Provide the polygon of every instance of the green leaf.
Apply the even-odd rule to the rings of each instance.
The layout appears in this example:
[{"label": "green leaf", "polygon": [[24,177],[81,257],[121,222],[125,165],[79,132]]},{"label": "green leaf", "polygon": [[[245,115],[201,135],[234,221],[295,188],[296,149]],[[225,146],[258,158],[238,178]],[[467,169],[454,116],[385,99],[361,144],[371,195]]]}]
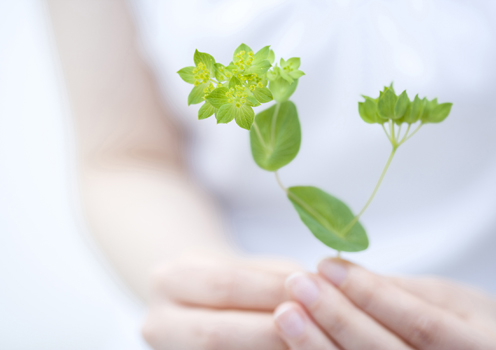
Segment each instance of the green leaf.
[{"label": "green leaf", "polygon": [[286,65],[290,67],[294,70],[297,70],[300,66],[301,62],[299,57],[295,57],[291,58],[286,61]]},{"label": "green leaf", "polygon": [[235,111],[237,108],[232,104],[226,104],[219,108],[215,114],[216,120],[217,118],[217,123],[228,123],[232,121],[234,119],[235,115]]},{"label": "green leaf", "polygon": [[248,95],[246,104],[252,107],[260,106],[261,105],[259,101],[252,95]]},{"label": "green leaf", "polygon": [[244,51],[245,51],[245,55],[249,54],[248,53],[248,52],[253,51],[250,47],[243,43],[237,47],[233,55],[233,61],[237,61],[239,59],[236,56],[239,52]]},{"label": "green leaf", "polygon": [[237,85],[242,85],[241,81],[235,76],[232,76],[229,81],[229,88],[236,88]]},{"label": "green leaf", "polygon": [[256,63],[259,62],[263,60],[267,60],[268,57],[270,52],[270,45],[268,46],[266,46],[259,50],[254,56],[254,61],[252,62]]},{"label": "green leaf", "polygon": [[226,78],[223,72],[224,70],[225,72],[225,66],[219,63],[215,63],[214,66],[215,74],[215,78],[220,82],[221,82],[227,79]]},{"label": "green leaf", "polygon": [[276,79],[269,82],[269,88],[272,93],[274,100],[278,102],[283,102],[289,99],[289,97],[293,94],[296,89],[299,80],[294,80],[291,84],[282,78],[280,77]]},{"label": "green leaf", "polygon": [[[369,244],[365,230],[358,221],[351,228],[347,229],[354,216],[350,209],[342,201],[315,187],[309,186],[299,186],[288,188],[288,197],[305,225],[309,228],[316,238],[326,245],[339,251],[355,252],[365,250]],[[346,228],[348,232],[343,232]]]},{"label": "green leaf", "polygon": [[280,69],[279,71],[280,77],[281,77],[289,83],[291,84],[294,80],[289,74],[288,72],[283,69]]},{"label": "green leaf", "polygon": [[274,99],[273,98],[271,91],[267,88],[258,88],[258,87],[252,92],[255,98],[261,103],[266,103]]},{"label": "green leaf", "polygon": [[379,123],[383,124],[384,120],[380,118],[378,118],[377,113],[377,103],[372,99],[370,97],[364,96],[365,100],[364,102],[359,102],[359,112],[360,116],[365,122],[370,124],[375,123]]},{"label": "green leaf", "polygon": [[441,103],[443,104],[439,104],[432,109],[429,117],[428,120],[429,123],[437,123],[441,122],[446,119],[450,112],[451,111],[452,103]]},{"label": "green leaf", "polygon": [[437,99],[436,99],[433,101],[429,102],[426,97],[424,97],[421,102],[423,107],[422,110],[420,117],[421,122],[424,123],[428,122],[429,117],[431,112],[432,106],[433,104],[437,104]]},{"label": "green leaf", "polygon": [[235,120],[237,124],[241,127],[245,129],[250,130],[251,127],[253,123],[255,115],[253,109],[249,106],[245,104],[244,104],[239,107],[240,108],[235,107]]},{"label": "green leaf", "polygon": [[386,90],[380,97],[378,103],[378,109],[379,113],[383,118],[388,119],[394,119],[396,118],[394,113],[395,111],[395,106],[397,101],[397,97],[393,91],[392,89],[386,89]]},{"label": "green leaf", "polygon": [[205,93],[204,90],[210,84],[206,83],[205,83],[197,85],[193,88],[188,97],[188,105],[197,104],[203,102]]},{"label": "green leaf", "polygon": [[397,119],[402,118],[405,114],[410,103],[410,101],[407,94],[406,90],[402,92],[398,98],[397,102],[396,102],[394,114],[395,114],[395,119]]},{"label": "green leaf", "polygon": [[183,68],[177,72],[184,81],[191,84],[194,84],[195,78],[194,80],[194,75],[193,70],[196,68],[192,66],[187,67]]},{"label": "green leaf", "polygon": [[269,54],[267,58],[267,59],[271,65],[274,63],[275,59],[275,54],[273,50],[270,50]]},{"label": "green leaf", "polygon": [[289,73],[289,76],[294,79],[298,79],[302,76],[306,74],[303,71],[299,70],[294,70]]},{"label": "green leaf", "polygon": [[197,67],[200,62],[204,63],[207,68],[211,73],[212,74],[214,74],[214,65],[215,61],[214,58],[210,55],[206,53],[199,52],[198,50],[195,50],[194,58],[194,62]]},{"label": "green leaf", "polygon": [[270,61],[266,60],[262,60],[262,61],[252,64],[245,72],[245,74],[251,74],[255,73],[259,77],[266,73],[271,67]]},{"label": "green leaf", "polygon": [[205,99],[213,106],[213,107],[218,108],[222,107],[223,105],[228,103],[229,98],[225,95],[228,93],[228,89],[225,87],[215,88],[209,95],[207,95]]},{"label": "green leaf", "polygon": [[200,120],[205,119],[213,115],[214,114],[216,109],[207,101],[206,101],[201,107],[198,112],[198,119]]},{"label": "green leaf", "polygon": [[422,112],[423,108],[423,104],[421,99],[419,98],[417,93],[414,99],[406,113],[405,112],[404,121],[407,123],[412,124],[418,121]]},{"label": "green leaf", "polygon": [[275,105],[257,114],[253,125],[250,131],[250,137],[251,149],[253,157],[258,166],[268,171],[275,171],[291,162],[297,156],[301,142],[301,131],[296,106],[290,100],[276,105]]}]

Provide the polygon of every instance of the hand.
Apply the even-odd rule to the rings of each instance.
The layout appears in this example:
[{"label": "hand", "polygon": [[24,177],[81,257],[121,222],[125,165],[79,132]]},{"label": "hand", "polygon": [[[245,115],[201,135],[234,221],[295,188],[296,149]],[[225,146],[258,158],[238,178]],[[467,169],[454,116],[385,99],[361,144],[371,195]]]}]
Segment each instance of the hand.
[{"label": "hand", "polygon": [[317,350],[324,349],[343,349],[347,350],[360,349],[444,349],[448,350],[487,349],[496,349],[496,302],[480,292],[435,278],[422,278],[418,279],[381,277],[343,260],[329,259],[318,264],[319,275],[297,273],[291,276],[285,283],[294,302],[283,303],[274,313],[279,332],[292,350],[307,349]]},{"label": "hand", "polygon": [[153,292],[150,308],[143,330],[143,336],[155,350],[225,350],[251,349],[264,350],[276,350],[289,348],[278,335],[273,321],[272,314],[277,305],[289,299],[284,287],[284,281],[292,273],[300,269],[294,264],[282,261],[246,260],[208,256],[191,255],[173,263],[167,264],[158,269],[154,275]]}]

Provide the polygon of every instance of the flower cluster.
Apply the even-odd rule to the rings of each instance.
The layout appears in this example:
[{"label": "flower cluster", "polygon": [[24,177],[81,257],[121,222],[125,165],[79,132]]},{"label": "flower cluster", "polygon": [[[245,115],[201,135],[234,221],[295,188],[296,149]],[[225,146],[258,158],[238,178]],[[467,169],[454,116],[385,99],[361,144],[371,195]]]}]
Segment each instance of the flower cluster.
[{"label": "flower cluster", "polygon": [[185,67],[177,72],[185,82],[195,85],[188,97],[188,105],[203,103],[198,114],[199,119],[205,119],[215,114],[218,123],[228,123],[233,120],[241,127],[249,130],[254,120],[254,113],[253,108],[274,100],[281,102],[286,101],[294,91],[298,80],[304,73],[298,69],[300,64],[300,58],[281,59],[280,66],[272,66],[275,58],[274,52],[267,46],[254,53],[253,49],[242,43],[234,52],[232,61],[226,66],[216,62],[211,55],[196,50],[194,56],[195,66]]},{"label": "flower cluster", "polygon": [[[370,97],[362,95],[366,101],[358,103],[359,114],[364,121],[371,124],[376,123],[381,124],[389,139],[395,149],[416,133],[422,125],[429,123],[438,123],[446,119],[450,112],[453,103],[445,103],[439,104],[436,98],[430,101],[426,98],[420,99],[417,94],[411,102],[405,90],[398,96],[395,92],[392,83],[389,87],[385,87],[380,93],[379,97],[374,99]],[[401,125],[406,123],[408,127],[402,136],[401,134]],[[418,127],[410,134],[410,127],[419,121]],[[389,127],[389,133],[383,125],[387,123]]]},{"label": "flower cluster", "polygon": [[398,97],[396,94],[392,84],[388,87],[384,87],[384,90],[380,92],[380,96],[374,99],[364,95],[365,102],[359,102],[359,113],[361,117],[365,122],[383,124],[391,120],[398,125],[403,123],[412,124],[419,121],[424,124],[427,123],[438,123],[444,120],[448,115],[451,109],[452,103],[446,103],[438,104],[437,98],[429,101],[427,98],[420,99],[417,94],[411,102],[405,90]]}]

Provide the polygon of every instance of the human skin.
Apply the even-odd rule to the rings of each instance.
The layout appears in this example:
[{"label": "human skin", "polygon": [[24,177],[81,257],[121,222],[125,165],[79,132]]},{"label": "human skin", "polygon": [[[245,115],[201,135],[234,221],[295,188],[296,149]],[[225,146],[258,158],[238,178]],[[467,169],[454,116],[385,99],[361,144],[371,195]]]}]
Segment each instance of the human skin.
[{"label": "human skin", "polygon": [[[286,349],[296,338],[288,338],[273,321],[272,314],[277,306],[289,301],[289,295],[285,290],[284,280],[300,267],[282,260],[248,259],[228,244],[220,213],[215,202],[191,177],[182,161],[183,135],[163,103],[151,74],[138,52],[136,33],[124,0],[89,1],[85,0],[46,0],[72,114],[77,146],[78,178],[82,203],[90,233],[113,268],[130,289],[149,304],[149,314],[143,329],[145,337],[155,349]],[[412,284],[398,285],[389,290],[386,300],[391,301],[406,291],[431,307],[442,308],[428,298],[445,289],[434,286],[428,288],[434,294],[422,295],[413,291],[427,287],[425,283],[412,280]],[[320,279],[330,293],[354,305],[352,289],[338,288],[319,275],[308,275]],[[477,315],[486,315],[478,324],[494,329],[488,312],[490,303],[484,298],[473,311]],[[329,342],[336,341],[334,336],[314,330],[314,336]],[[399,330],[383,336],[393,341],[406,337]],[[305,316],[312,312],[293,302],[282,307],[296,308]],[[452,304],[464,304],[462,295],[454,291]],[[148,279],[155,268],[150,298]],[[383,310],[396,309],[394,304],[384,303]],[[287,314],[278,309],[277,320]],[[380,325],[369,322],[371,329],[377,329]],[[370,318],[365,307],[360,313]],[[318,339],[306,332],[307,339]]]},{"label": "human skin", "polygon": [[437,278],[395,278],[381,276],[339,259],[326,259],[318,265],[318,274],[298,273],[290,276],[286,282],[286,287],[293,301],[284,303],[275,311],[275,319],[280,333],[292,350],[307,349],[382,349],[437,349],[441,350],[496,349],[496,301],[482,292]]}]

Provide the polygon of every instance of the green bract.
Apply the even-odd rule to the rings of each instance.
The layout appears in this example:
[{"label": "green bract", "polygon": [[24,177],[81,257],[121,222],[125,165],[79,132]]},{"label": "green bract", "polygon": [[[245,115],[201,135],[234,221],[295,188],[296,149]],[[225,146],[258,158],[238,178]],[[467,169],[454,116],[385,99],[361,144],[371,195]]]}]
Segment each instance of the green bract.
[{"label": "green bract", "polygon": [[365,102],[359,102],[359,113],[362,119],[368,123],[376,123],[383,124],[391,120],[398,125],[402,123],[411,124],[415,123],[420,120],[422,124],[429,123],[438,123],[444,120],[448,115],[451,109],[452,103],[446,103],[438,104],[437,99],[429,101],[426,98],[420,99],[417,94],[411,102],[405,90],[398,97],[396,94],[391,83],[390,87],[385,87],[378,98],[374,99],[364,95]]},{"label": "green bract", "polygon": [[[326,245],[339,251],[355,252],[366,249],[369,243],[365,230],[358,220],[372,201],[382,181],[398,147],[416,133],[423,124],[430,123],[439,123],[449,115],[452,103],[439,104],[436,99],[430,101],[425,98],[420,99],[417,94],[411,102],[405,90],[398,96],[395,92],[392,84],[379,93],[379,97],[375,98],[364,96],[364,101],[358,104],[359,115],[367,123],[381,125],[392,145],[392,151],[377,184],[370,197],[357,216],[339,199],[313,186],[296,186],[287,188],[282,185],[277,171],[292,161],[298,154],[301,143],[301,130],[296,106],[289,99],[298,87],[298,81],[304,74],[300,69],[300,58],[280,59],[279,66],[275,63],[275,54],[267,45],[255,53],[249,46],[242,44],[234,51],[232,61],[227,65],[217,63],[211,55],[195,50],[194,59],[195,66],[184,67],[177,72],[184,81],[194,86],[188,97],[188,105],[203,103],[198,112],[198,119],[205,119],[215,114],[217,123],[228,123],[234,120],[241,127],[250,131],[250,141],[253,158],[257,165],[263,169],[274,173],[279,184],[286,194],[302,221],[317,239]],[[253,108],[275,100],[274,105],[260,112],[255,116]],[[410,133],[411,126],[418,122],[418,127]],[[407,124],[406,130],[401,133],[402,124]]]}]

